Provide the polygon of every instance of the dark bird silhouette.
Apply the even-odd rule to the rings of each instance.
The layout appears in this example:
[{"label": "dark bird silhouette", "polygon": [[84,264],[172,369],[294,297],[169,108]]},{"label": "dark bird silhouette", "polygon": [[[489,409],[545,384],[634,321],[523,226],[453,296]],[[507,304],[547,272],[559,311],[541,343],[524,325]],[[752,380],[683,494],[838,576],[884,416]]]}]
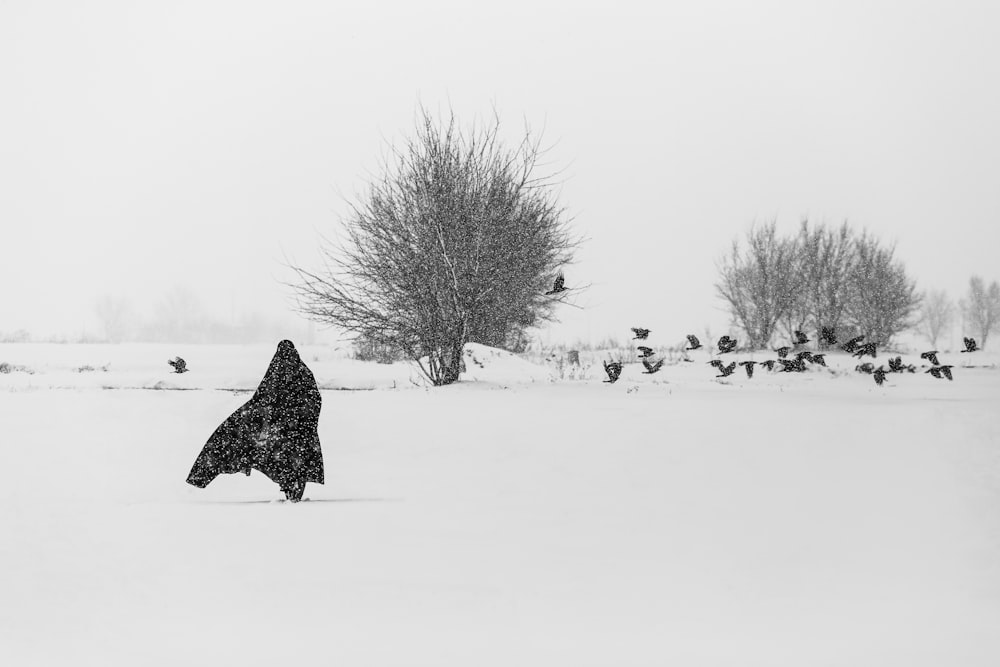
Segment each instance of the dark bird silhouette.
[{"label": "dark bird silhouette", "polygon": [[732,339],[727,335],[720,337],[718,344],[718,348],[720,353],[726,353],[731,352],[735,349],[737,345],[737,339]]},{"label": "dark bird silhouette", "polygon": [[822,327],[821,334],[820,333],[821,342],[829,346],[836,345],[837,341],[834,328],[830,327]]},{"label": "dark bird silhouette", "polygon": [[797,353],[795,358],[799,361],[805,360],[806,361],[813,362],[813,354],[809,351],[804,350]]},{"label": "dark bird silhouette", "polygon": [[874,370],[874,366],[871,362],[866,362],[856,366],[855,370],[861,373],[872,374]]},{"label": "dark bird silhouette", "polygon": [[882,386],[885,381],[886,377],[886,373],[885,369],[880,365],[878,368],[873,371],[873,376],[875,381],[878,386]]},{"label": "dark bird silhouette", "polygon": [[633,339],[646,340],[651,330],[642,328],[632,327],[631,329],[635,335]]},{"label": "dark bird silhouette", "polygon": [[780,359],[785,359],[792,348],[787,346],[783,346],[773,350],[777,353]]},{"label": "dark bird silhouette", "polygon": [[942,379],[942,375],[951,381],[953,378],[951,371],[952,366],[948,365],[931,366],[925,373],[930,373],[934,377],[938,379]]},{"label": "dark bird silhouette", "polygon": [[862,336],[858,336],[846,342],[841,348],[844,352],[853,353],[857,350],[859,344],[864,338],[863,334]]},{"label": "dark bird silhouette", "polygon": [[795,339],[794,344],[797,345],[802,345],[807,344],[811,340],[801,331],[795,329],[794,334]]},{"label": "dark bird silhouette", "polygon": [[643,359],[642,362],[645,368],[645,374],[652,374],[658,372],[662,367],[664,363],[663,359],[658,360],[655,364],[650,362],[648,359]]},{"label": "dark bird silhouette", "polygon": [[620,377],[622,370],[622,364],[619,362],[610,362],[605,361],[603,364],[609,379],[604,382],[615,383]]},{"label": "dark bird silhouette", "polygon": [[288,500],[295,502],[301,499],[307,482],[324,484],[324,467],[318,432],[318,422],[322,401],[314,376],[301,359],[291,341],[282,340],[254,395],[231,415],[216,429],[202,449],[185,481],[203,489],[220,474],[244,473],[249,476],[252,469],[256,469],[278,484]]},{"label": "dark bird silhouette", "polygon": [[815,364],[826,367],[827,365],[825,361],[825,353],[820,353],[818,354],[812,354],[810,361]]},{"label": "dark bird silhouette", "polygon": [[564,275],[560,272],[554,280],[553,288],[545,293],[545,295],[552,295],[560,293],[568,289],[564,286],[565,280]]},{"label": "dark bird silhouette", "polygon": [[654,352],[651,348],[644,346],[638,346],[639,353],[639,357],[643,358],[647,358],[653,356]]},{"label": "dark bird silhouette", "polygon": [[735,361],[724,367],[720,361],[717,367],[721,374],[715,377],[727,377],[733,373],[736,367],[736,363]]},{"label": "dark bird silhouette", "polygon": [[935,366],[939,365],[939,361],[936,355],[937,355],[938,351],[937,350],[928,351],[920,354],[920,358],[925,359],[931,362]]},{"label": "dark bird silhouette", "polygon": [[689,342],[690,346],[684,349],[688,351],[699,349],[703,346],[702,345],[697,337],[693,335],[687,335],[687,339]]},{"label": "dark bird silhouette", "polygon": [[874,358],[876,357],[876,344],[873,342],[869,342],[859,347],[853,356],[860,358],[866,355],[868,355]]},{"label": "dark bird silhouette", "polygon": [[896,356],[898,357],[888,359],[888,362],[890,371],[898,373],[903,371],[905,367],[902,361],[901,356]]},{"label": "dark bird silhouette", "polygon": [[183,373],[188,371],[185,360],[178,356],[173,360],[168,360],[168,364],[173,367],[175,373]]},{"label": "dark bird silhouette", "polygon": [[963,338],[966,349],[959,352],[965,353],[969,353],[979,351],[979,349],[975,339],[970,337],[965,337]]},{"label": "dark bird silhouette", "polygon": [[769,371],[773,371],[774,366],[777,361],[772,359],[770,360],[766,360],[758,363]]},{"label": "dark bird silhouette", "polygon": [[803,360],[799,359],[788,360],[786,359],[781,359],[777,360],[782,364],[781,372],[805,372],[805,364]]},{"label": "dark bird silhouette", "polygon": [[744,367],[748,378],[753,378],[754,365],[758,362],[752,361],[743,361],[738,364]]}]

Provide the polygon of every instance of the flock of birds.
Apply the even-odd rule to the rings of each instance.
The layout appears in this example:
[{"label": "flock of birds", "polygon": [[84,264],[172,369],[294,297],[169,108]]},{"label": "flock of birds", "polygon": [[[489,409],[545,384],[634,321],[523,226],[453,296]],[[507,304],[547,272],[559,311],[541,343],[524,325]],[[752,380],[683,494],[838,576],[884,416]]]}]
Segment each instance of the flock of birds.
[{"label": "flock of birds", "polygon": [[[795,330],[793,344],[774,348],[777,358],[761,361],[747,360],[725,364],[721,359],[715,358],[707,362],[719,371],[717,378],[726,378],[734,373],[737,365],[742,366],[748,379],[753,378],[755,365],[760,365],[770,372],[778,366],[779,372],[805,372],[808,364],[826,367],[825,354],[802,349],[798,349],[812,341],[803,331]],[[884,385],[888,373],[916,372],[915,365],[903,363],[901,356],[888,359],[888,370],[882,365],[876,367],[870,362],[861,363],[854,369],[858,372],[870,374],[878,386]],[[839,345],[840,349],[860,359],[868,355],[874,359],[877,355],[877,345],[873,342],[864,342],[864,336],[857,336]],[[926,372],[938,379],[953,380],[952,365],[940,365],[936,350],[929,350],[919,356],[932,364]],[[638,355],[646,369],[643,373],[650,374],[658,372],[665,362],[662,358],[654,363],[649,359],[655,355],[654,350],[646,345],[637,345]],[[619,361],[604,361],[603,365],[608,378],[605,382],[614,383],[621,377],[623,363]],[[732,353],[736,350],[738,341],[725,334],[717,342],[718,355]],[[824,327],[820,333],[820,340],[829,347],[838,346],[838,341],[833,329]],[[687,335],[689,346],[683,349],[687,352],[705,348],[695,335]],[[650,333],[649,329],[633,326],[634,340],[646,340]],[[974,338],[964,337],[965,354],[980,350]],[[686,356],[685,361],[693,361]]]}]

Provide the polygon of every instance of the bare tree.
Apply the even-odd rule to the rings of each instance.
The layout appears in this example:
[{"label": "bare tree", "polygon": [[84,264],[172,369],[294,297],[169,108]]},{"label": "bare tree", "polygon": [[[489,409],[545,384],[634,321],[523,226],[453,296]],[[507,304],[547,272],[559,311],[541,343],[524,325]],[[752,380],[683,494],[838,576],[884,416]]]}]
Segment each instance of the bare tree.
[{"label": "bare tree", "polygon": [[324,239],[322,250],[326,266],[318,272],[292,265],[300,281],[294,284],[301,313],[402,352],[415,361],[435,386],[458,380],[465,342],[499,344],[516,331],[554,319],[554,306],[568,294],[546,295],[559,269],[570,262],[577,242],[568,232],[564,211],[551,193],[551,181],[534,176],[542,153],[539,140],[526,128],[522,142],[513,150],[504,148],[499,139],[499,119],[484,127],[461,132],[453,114],[441,125],[422,109],[416,136],[385,159],[383,175],[369,186],[367,196],[352,206],[346,223],[347,241],[339,247]]},{"label": "bare tree", "polygon": [[995,280],[987,287],[983,279],[978,276],[971,276],[969,286],[969,290],[967,296],[961,303],[963,314],[966,320],[975,330],[981,347],[985,348],[990,333],[1000,327],[1000,285]]},{"label": "bare tree", "polygon": [[114,343],[124,340],[132,323],[132,310],[130,302],[124,297],[118,297],[110,295],[104,295],[95,302],[95,313],[99,322],[104,340]]},{"label": "bare tree", "polygon": [[810,229],[808,220],[803,220],[798,239],[798,261],[797,266],[804,313],[798,319],[801,324],[798,328],[803,329],[807,323],[814,331],[821,331],[825,328],[834,331],[841,330],[845,322],[845,309],[849,297],[848,282],[855,259],[855,238],[846,221],[836,230],[821,224]]},{"label": "bare tree", "polygon": [[719,297],[726,301],[731,314],[744,330],[751,347],[760,348],[768,345],[780,320],[785,317],[795,297],[795,242],[778,238],[776,230],[776,220],[761,226],[753,226],[747,234],[745,248],[735,239],[729,254],[719,261],[720,280],[715,285]]},{"label": "bare tree", "polygon": [[927,338],[930,342],[932,347],[937,347],[938,339],[953,321],[955,311],[953,303],[944,290],[931,290],[923,293],[915,327],[919,333]]},{"label": "bare tree", "polygon": [[874,238],[864,232],[855,242],[855,260],[848,278],[848,299],[845,305],[845,313],[850,321],[867,340],[881,346],[887,345],[896,334],[912,326],[912,320],[921,301],[916,291],[915,282],[907,276],[904,266],[894,258],[894,248],[883,246]]}]

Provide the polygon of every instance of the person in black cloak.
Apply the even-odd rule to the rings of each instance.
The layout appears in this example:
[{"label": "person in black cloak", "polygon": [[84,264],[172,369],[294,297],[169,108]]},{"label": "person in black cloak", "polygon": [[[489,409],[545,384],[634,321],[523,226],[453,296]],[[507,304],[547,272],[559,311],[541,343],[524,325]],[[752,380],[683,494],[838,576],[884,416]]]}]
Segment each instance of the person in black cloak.
[{"label": "person in black cloak", "polygon": [[197,458],[186,480],[190,484],[203,489],[220,474],[242,473],[249,475],[252,469],[256,469],[278,484],[288,500],[295,502],[301,500],[306,482],[324,484],[324,468],[318,432],[318,421],[321,408],[321,397],[313,374],[303,362],[291,341],[282,340],[265,374],[252,398],[227,418],[210,437]]}]

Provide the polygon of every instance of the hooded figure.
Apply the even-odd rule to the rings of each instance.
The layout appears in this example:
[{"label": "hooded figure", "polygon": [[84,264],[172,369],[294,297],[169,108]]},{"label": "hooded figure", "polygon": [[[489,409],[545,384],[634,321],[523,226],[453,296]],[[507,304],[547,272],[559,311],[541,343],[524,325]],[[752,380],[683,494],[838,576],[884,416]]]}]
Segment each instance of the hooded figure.
[{"label": "hooded figure", "polygon": [[263,473],[278,485],[290,501],[296,502],[301,500],[306,482],[324,484],[324,468],[317,427],[321,406],[321,396],[312,373],[300,358],[292,342],[284,339],[279,344],[265,375],[251,399],[227,418],[210,437],[197,458],[186,481],[203,489],[220,474],[242,472],[248,476],[253,468]]}]

